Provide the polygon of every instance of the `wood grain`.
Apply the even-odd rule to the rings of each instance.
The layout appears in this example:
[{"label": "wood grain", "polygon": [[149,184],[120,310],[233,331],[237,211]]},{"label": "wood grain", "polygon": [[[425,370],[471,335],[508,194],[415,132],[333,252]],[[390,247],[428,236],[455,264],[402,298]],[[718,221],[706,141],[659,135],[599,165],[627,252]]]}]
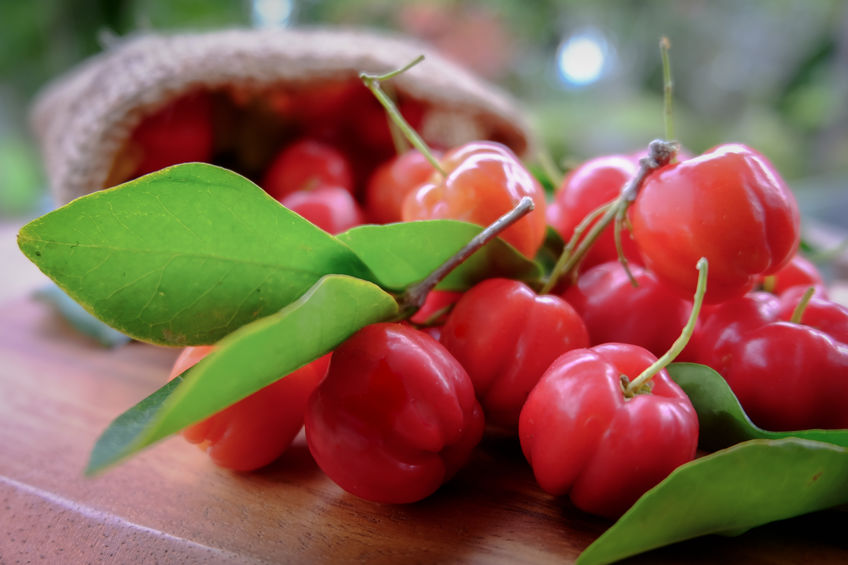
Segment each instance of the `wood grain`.
[{"label": "wood grain", "polygon": [[[0,563],[250,563],[569,563],[609,525],[539,491],[514,439],[487,439],[464,470],[432,497],[414,505],[394,506],[369,503],[342,492],[315,466],[301,437],[279,461],[258,473],[238,474],[215,468],[201,452],[177,437],[165,441],[95,478],[81,476],[93,442],[115,416],[160,386],[177,351],[135,343],[110,352],[70,330],[47,306],[23,298],[0,305]],[[739,538],[707,537],[646,554],[631,561],[642,563],[712,562],[743,563],[823,563],[848,561],[845,512],[829,511],[759,528]]]}]

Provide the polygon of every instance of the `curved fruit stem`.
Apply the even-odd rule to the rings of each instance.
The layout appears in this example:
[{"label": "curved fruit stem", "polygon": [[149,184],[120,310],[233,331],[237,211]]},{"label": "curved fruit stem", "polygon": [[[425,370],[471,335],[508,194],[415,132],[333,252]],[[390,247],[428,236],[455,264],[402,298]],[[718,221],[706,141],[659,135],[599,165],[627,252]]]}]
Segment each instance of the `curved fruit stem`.
[{"label": "curved fruit stem", "polygon": [[[401,129],[390,116],[386,113],[385,117],[395,151],[396,155],[401,155],[407,152],[411,146],[405,135]],[[386,93],[389,99],[394,103],[395,98],[393,89],[389,88],[386,88]]]},{"label": "curved fruit stem", "polygon": [[671,47],[669,39],[663,35],[659,43],[662,61],[663,79],[664,122],[664,131],[666,139],[674,139],[674,131],[672,111],[672,102],[673,82],[671,72],[669,52]]},{"label": "curved fruit stem", "polygon": [[673,361],[687,345],[693,333],[702,306],[707,284],[708,268],[708,260],[703,256],[697,263],[699,274],[691,314],[680,335],[675,341],[667,352],[648,367],[627,385],[624,391],[626,397],[631,397],[643,391],[649,380]]},{"label": "curved fruit stem", "polygon": [[560,278],[573,270],[580,262],[605,228],[619,216],[623,218],[629,206],[635,199],[646,177],[654,170],[670,163],[676,154],[677,145],[673,142],[658,139],[651,142],[649,146],[649,155],[640,160],[640,168],[636,175],[623,187],[618,197],[612,201],[605,204],[589,214],[578,226],[585,228],[596,216],[601,215],[600,219],[592,225],[585,237],[577,229],[559,257],[547,281],[541,291],[542,294],[551,292]]},{"label": "curved fruit stem", "polygon": [[810,286],[801,298],[799,302],[793,311],[789,321],[795,324],[800,324],[804,313],[815,292],[815,287]]},{"label": "curved fruit stem", "polygon": [[396,77],[424,60],[424,55],[420,55],[415,59],[400,69],[380,75],[374,75],[362,72],[358,76],[374,95],[384,108],[392,122],[396,125],[411,144],[424,155],[436,171],[445,176],[445,172],[427,144],[401,114],[394,102],[381,87],[381,82]]},{"label": "curved fruit stem", "polygon": [[480,232],[454,255],[420,282],[410,286],[397,300],[400,307],[401,317],[405,318],[421,308],[427,296],[452,270],[518,220],[536,207],[532,199],[525,195],[513,209],[502,216]]},{"label": "curved fruit stem", "polygon": [[634,287],[639,287],[638,282],[629,267],[629,261],[625,254],[622,239],[622,230],[626,228],[629,233],[630,229],[626,214],[626,209],[622,209],[616,217],[614,223],[614,240],[618,262],[621,264],[630,283]]}]

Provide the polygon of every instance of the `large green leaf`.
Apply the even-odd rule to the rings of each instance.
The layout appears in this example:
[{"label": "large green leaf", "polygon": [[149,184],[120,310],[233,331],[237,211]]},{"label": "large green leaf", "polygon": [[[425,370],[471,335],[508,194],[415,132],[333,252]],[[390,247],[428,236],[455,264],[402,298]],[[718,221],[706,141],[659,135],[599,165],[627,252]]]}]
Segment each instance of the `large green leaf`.
[{"label": "large green leaf", "polygon": [[252,182],[228,170],[206,164],[192,163],[168,168],[114,188],[87,195],[24,226],[17,239],[21,250],[74,299],[103,321],[134,338],[159,344],[180,345],[212,343],[242,325],[279,310],[306,291],[324,274],[337,273],[370,279],[374,276],[348,247],[279,204]]},{"label": "large green leaf", "polygon": [[277,313],[247,325],[220,341],[217,350],[184,374],[184,379],[178,386],[171,382],[117,418],[103,434],[95,446],[86,473],[94,473],[183,428],[219,411],[333,349],[362,327],[398,316],[398,307],[393,297],[372,283],[342,275],[327,275],[299,299]]},{"label": "large green leaf", "polygon": [[[381,225],[366,225],[357,227],[338,235],[338,239],[354,250],[376,276],[382,286],[399,291],[423,279],[452,256],[482,230],[481,226],[454,220],[427,220]],[[542,274],[539,265],[530,260],[501,239],[495,239],[466,260],[441,282],[438,288],[445,290],[465,290],[485,278],[500,276],[532,282],[539,280]]]},{"label": "large green leaf", "polygon": [[707,534],[737,535],[755,526],[839,505],[848,502],[848,449],[828,443],[795,438],[776,440],[752,440],[696,460],[678,468],[661,483],[641,497],[621,518],[582,553],[577,561],[578,565],[594,565],[610,563],[655,548]]},{"label": "large green leaf", "polygon": [[707,366],[689,363],[675,363],[668,367],[669,374],[687,394],[698,414],[699,422],[699,443],[703,449],[712,450],[721,448],[750,439],[778,439],[788,437],[796,437],[825,442],[848,447],[848,430],[843,429],[831,430],[822,430],[818,429],[778,432],[764,430],[753,423],[744,411],[735,395],[720,374]]}]

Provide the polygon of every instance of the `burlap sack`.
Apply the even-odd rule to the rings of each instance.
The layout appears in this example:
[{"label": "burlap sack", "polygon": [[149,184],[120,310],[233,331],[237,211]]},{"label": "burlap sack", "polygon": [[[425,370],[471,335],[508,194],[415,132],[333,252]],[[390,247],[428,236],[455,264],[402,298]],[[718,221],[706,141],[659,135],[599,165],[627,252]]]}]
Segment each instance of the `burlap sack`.
[{"label": "burlap sack", "polygon": [[33,126],[41,145],[53,196],[59,204],[103,187],[117,153],[141,118],[189,90],[237,85],[240,89],[263,89],[282,84],[307,85],[314,82],[356,77],[360,71],[380,73],[401,67],[423,53],[425,61],[391,81],[396,91],[427,102],[434,107],[422,129],[430,140],[448,146],[479,138],[496,139],[512,147],[519,155],[526,154],[532,142],[525,120],[509,97],[419,44],[406,39],[364,31],[319,29],[283,30],[230,30],[207,33],[137,36],[122,41],[49,85],[37,99],[32,116]]}]

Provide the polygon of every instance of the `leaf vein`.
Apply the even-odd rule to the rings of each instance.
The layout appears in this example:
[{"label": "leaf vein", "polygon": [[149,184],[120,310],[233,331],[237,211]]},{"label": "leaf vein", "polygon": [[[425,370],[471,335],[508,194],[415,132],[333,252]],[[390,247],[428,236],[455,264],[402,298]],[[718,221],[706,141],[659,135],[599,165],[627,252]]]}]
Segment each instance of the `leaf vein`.
[{"label": "leaf vein", "polygon": [[173,315],[169,321],[169,323],[183,315],[183,313],[190,309],[200,301],[207,295],[209,294],[217,287],[228,277],[232,274],[234,267],[219,277],[215,283],[209,285],[207,289],[200,293],[189,303],[185,305],[173,314]]},{"label": "leaf vein", "polygon": [[325,270],[300,268],[290,264],[281,265],[275,262],[262,261],[215,254],[169,250],[169,251],[154,249],[141,249],[103,245],[87,244],[72,242],[31,238],[27,241],[37,244],[63,246],[73,250],[82,249],[91,249],[109,251],[116,253],[159,255],[178,256],[200,259],[215,260],[222,262],[229,262],[241,265],[247,265],[270,269],[276,271],[280,270],[322,275],[327,274]]},{"label": "leaf vein", "polygon": [[241,311],[242,307],[252,294],[262,287],[271,278],[271,274],[269,273],[263,277],[262,281],[251,290],[247,292],[241,302],[237,306],[234,310],[228,321],[226,322],[225,327],[230,327],[230,326]]},{"label": "leaf vein", "polygon": [[174,219],[177,223],[194,236],[198,239],[203,239],[193,230],[186,224],[184,223],[182,219],[169,208],[165,204],[161,199],[159,194],[155,194],[154,196],[156,200],[160,205],[164,211]]}]

